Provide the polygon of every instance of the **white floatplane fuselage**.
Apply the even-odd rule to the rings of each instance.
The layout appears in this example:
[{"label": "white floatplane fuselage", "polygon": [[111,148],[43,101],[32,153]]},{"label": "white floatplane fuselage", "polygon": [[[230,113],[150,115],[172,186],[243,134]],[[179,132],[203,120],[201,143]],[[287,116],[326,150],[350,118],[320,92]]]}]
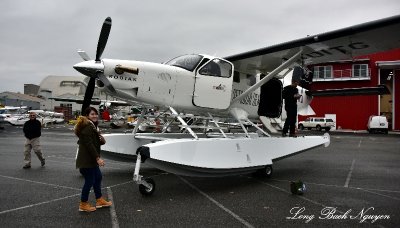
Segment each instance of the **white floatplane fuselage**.
[{"label": "white floatplane fuselage", "polygon": [[[187,138],[178,135],[166,137],[162,135],[147,135],[137,134],[137,130],[143,117],[143,112],[132,134],[120,135],[106,135],[107,142],[102,149],[111,153],[125,155],[137,155],[134,177],[142,194],[149,195],[154,192],[155,184],[152,179],[143,179],[139,174],[141,162],[146,161],[159,168],[178,174],[201,176],[236,174],[244,170],[261,169],[267,176],[271,174],[270,164],[275,160],[323,145],[329,145],[329,136],[308,136],[293,138],[274,138],[250,121],[262,116],[271,118],[280,117],[282,108],[282,83],[279,82],[280,74],[285,75],[284,70],[295,67],[303,67],[310,64],[325,63],[332,60],[353,58],[353,57],[399,47],[398,33],[400,27],[400,15],[383,19],[275,45],[222,58],[205,55],[187,55],[178,57],[163,64],[135,61],[106,59],[101,59],[111,30],[112,20],[108,17],[103,23],[97,47],[95,60],[91,60],[84,51],[77,51],[85,61],[75,65],[74,68],[89,78],[82,107],[82,111],[90,105],[96,83],[111,95],[129,102],[152,105],[167,108],[189,133]],[[221,130],[218,138],[201,137],[185,121],[180,113],[190,113],[205,117],[219,127],[217,122],[213,116],[223,117],[232,116],[242,128],[244,135],[230,135]],[[253,136],[242,124],[248,122],[266,137]],[[308,102],[303,100],[304,110],[309,110]],[[251,77],[257,77],[255,83],[248,83]],[[309,96],[302,95],[304,100]]]},{"label": "white floatplane fuselage", "polygon": [[[253,85],[260,81],[260,75],[243,75],[238,72],[238,82],[233,82],[233,65],[226,60],[206,55],[187,55],[179,57],[184,63],[198,61],[192,66],[177,66],[175,60],[170,61],[165,64],[115,60],[102,60],[105,67],[105,74],[121,99],[134,100],[159,106],[175,107],[179,112],[193,112],[206,115],[211,114],[226,117],[233,114],[240,120],[258,119],[257,113],[260,101],[260,87],[249,94],[240,101],[231,105],[233,100]],[[125,158],[142,152],[142,159],[156,167],[168,171],[183,175],[200,176],[234,175],[259,169],[264,166],[271,165],[273,160],[328,143],[330,138],[320,136],[292,138],[272,138],[253,136],[249,138],[244,135],[232,135],[221,138],[182,139],[186,134],[170,134],[161,136],[156,134],[146,135],[134,133],[122,135],[105,135],[107,142],[102,148],[104,154]],[[113,70],[106,71],[108,65],[110,70],[118,64],[128,68],[138,67],[137,75],[124,73],[119,75]],[[211,63],[219,64],[220,71],[216,75],[204,70]],[[308,106],[309,102],[299,102],[299,107]],[[308,98],[304,90],[300,90],[304,95],[304,101]],[[278,88],[279,95],[282,88]]]}]

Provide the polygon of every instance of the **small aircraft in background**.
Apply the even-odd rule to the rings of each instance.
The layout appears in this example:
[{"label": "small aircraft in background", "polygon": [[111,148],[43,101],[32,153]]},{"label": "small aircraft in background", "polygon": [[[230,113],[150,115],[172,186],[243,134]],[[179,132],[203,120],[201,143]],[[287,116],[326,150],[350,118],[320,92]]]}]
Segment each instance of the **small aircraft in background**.
[{"label": "small aircraft in background", "polygon": [[50,111],[38,110],[32,110],[26,111],[25,109],[25,112],[21,114],[13,115],[10,116],[5,118],[5,121],[14,126],[22,126],[30,119],[28,114],[32,112],[36,113],[36,119],[40,121],[43,126],[47,126],[49,124],[57,124],[64,123],[64,114]]},{"label": "small aircraft in background", "polygon": [[[102,155],[110,155],[124,159],[129,158],[136,158],[134,179],[139,185],[140,192],[145,195],[151,195],[155,189],[155,181],[149,178],[143,178],[140,174],[141,163],[145,162],[159,169],[180,175],[209,177],[216,176],[236,175],[244,173],[256,172],[265,176],[271,176],[273,162],[319,146],[328,146],[330,142],[329,135],[317,136],[305,136],[293,138],[272,136],[253,122],[260,118],[278,118],[282,112],[282,80],[293,68],[303,81],[310,82],[306,69],[307,65],[325,62],[332,60],[344,59],[399,47],[400,16],[391,17],[300,39],[223,58],[204,54],[190,54],[177,57],[162,64],[138,61],[110,59],[101,59],[111,28],[111,18],[107,18],[103,24],[98,43],[95,60],[91,60],[83,50],[77,51],[85,61],[74,65],[75,69],[90,78],[83,101],[82,110],[91,104],[96,82],[107,93],[124,101],[161,107],[174,120],[178,120],[188,133],[137,133],[138,127],[145,116],[143,111],[132,134],[113,134],[105,135],[107,142],[102,148]],[[315,91],[300,90],[303,100],[298,109],[308,109],[312,96],[341,94],[350,95],[360,94],[360,90],[347,88],[343,90]],[[207,126],[212,123],[219,132],[211,134],[195,132],[196,124],[189,125],[184,118],[186,113],[190,113],[207,122]],[[241,127],[242,133],[226,133],[220,127],[216,118],[233,118]],[[361,92],[372,94],[380,94],[385,92],[385,88],[378,86],[373,88],[362,88]],[[244,122],[248,123],[261,133],[249,132],[244,126]]]},{"label": "small aircraft in background", "polygon": [[0,129],[4,129],[4,128],[1,124],[6,123],[8,123],[7,119],[8,120],[11,118],[17,118],[21,116],[28,111],[28,107],[26,106],[18,106],[20,107],[12,106],[2,106],[0,109]]}]

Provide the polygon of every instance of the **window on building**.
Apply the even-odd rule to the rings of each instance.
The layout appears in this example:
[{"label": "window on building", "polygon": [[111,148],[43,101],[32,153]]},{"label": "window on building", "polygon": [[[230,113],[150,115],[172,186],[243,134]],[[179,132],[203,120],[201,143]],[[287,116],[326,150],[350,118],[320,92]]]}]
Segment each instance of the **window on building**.
[{"label": "window on building", "polygon": [[332,78],[332,66],[315,66],[314,69],[314,78],[319,79],[320,79]]},{"label": "window on building", "polygon": [[67,107],[67,108],[71,107],[72,109],[72,104],[70,103],[61,103],[60,106],[63,107]]},{"label": "window on building", "polygon": [[352,76],[354,77],[358,77],[362,78],[365,77],[369,77],[368,66],[368,64],[354,64],[353,67],[352,72],[353,70],[353,72]]},{"label": "window on building", "polygon": [[79,81],[61,81],[60,83],[60,87],[70,86],[71,87],[77,87],[81,85],[83,83]]}]

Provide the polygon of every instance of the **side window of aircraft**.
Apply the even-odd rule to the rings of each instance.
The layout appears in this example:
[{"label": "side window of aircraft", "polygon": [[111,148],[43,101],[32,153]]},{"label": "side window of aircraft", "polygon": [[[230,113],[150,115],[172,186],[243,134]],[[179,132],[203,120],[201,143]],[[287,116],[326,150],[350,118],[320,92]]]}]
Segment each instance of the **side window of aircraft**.
[{"label": "side window of aircraft", "polygon": [[185,69],[189,71],[193,71],[200,61],[201,61],[202,57],[203,56],[197,55],[183,55],[185,56],[180,56],[173,59],[165,63],[167,65],[169,65],[179,67]]},{"label": "side window of aircraft", "polygon": [[240,83],[240,73],[238,71],[234,71],[233,81],[237,83]]},{"label": "side window of aircraft", "polygon": [[201,68],[199,72],[201,75],[205,75],[221,77],[230,77],[232,73],[232,65],[227,62],[220,59],[214,59],[208,63],[203,67]]},{"label": "side window of aircraft", "polygon": [[196,68],[196,71],[209,61],[211,59],[205,58],[203,58],[203,59],[200,63]]}]

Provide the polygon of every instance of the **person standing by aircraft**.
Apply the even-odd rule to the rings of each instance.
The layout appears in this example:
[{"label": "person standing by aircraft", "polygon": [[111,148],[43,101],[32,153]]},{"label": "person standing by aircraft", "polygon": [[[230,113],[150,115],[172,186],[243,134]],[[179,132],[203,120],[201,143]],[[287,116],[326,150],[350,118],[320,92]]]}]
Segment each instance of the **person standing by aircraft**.
[{"label": "person standing by aircraft", "polygon": [[297,117],[297,101],[301,96],[298,91],[297,86],[299,85],[300,79],[301,78],[296,77],[296,72],[293,72],[292,83],[292,84],[285,87],[284,88],[282,94],[283,98],[285,101],[285,109],[287,113],[287,117],[284,126],[282,134],[283,137],[286,137],[287,135],[288,130],[290,129],[289,134],[290,137],[296,137],[295,130],[296,121]]},{"label": "person standing by aircraft", "polygon": [[41,162],[41,164],[42,168],[45,164],[45,160],[41,151],[40,141],[41,131],[41,123],[40,121],[36,119],[36,113],[32,112],[30,112],[29,116],[29,120],[24,124],[23,129],[24,134],[26,138],[24,154],[24,160],[25,164],[22,168],[27,169],[31,168],[31,151],[33,148],[33,150]]},{"label": "person standing by aircraft", "polygon": [[[90,212],[94,211],[98,208],[108,207],[112,206],[112,202],[106,200],[102,197],[101,188],[102,175],[99,166],[104,166],[105,164],[104,160],[100,158],[100,146],[105,144],[105,140],[100,134],[97,126],[98,124],[98,112],[94,107],[89,107],[84,110],[83,115],[85,116],[80,116],[74,130],[79,139],[78,142],[79,147],[76,162],[76,168],[79,168],[80,173],[84,176],[85,180],[82,190],[81,197],[81,201],[79,205],[79,211]],[[90,189],[93,187],[96,199],[96,207],[92,207],[88,201]]]}]

